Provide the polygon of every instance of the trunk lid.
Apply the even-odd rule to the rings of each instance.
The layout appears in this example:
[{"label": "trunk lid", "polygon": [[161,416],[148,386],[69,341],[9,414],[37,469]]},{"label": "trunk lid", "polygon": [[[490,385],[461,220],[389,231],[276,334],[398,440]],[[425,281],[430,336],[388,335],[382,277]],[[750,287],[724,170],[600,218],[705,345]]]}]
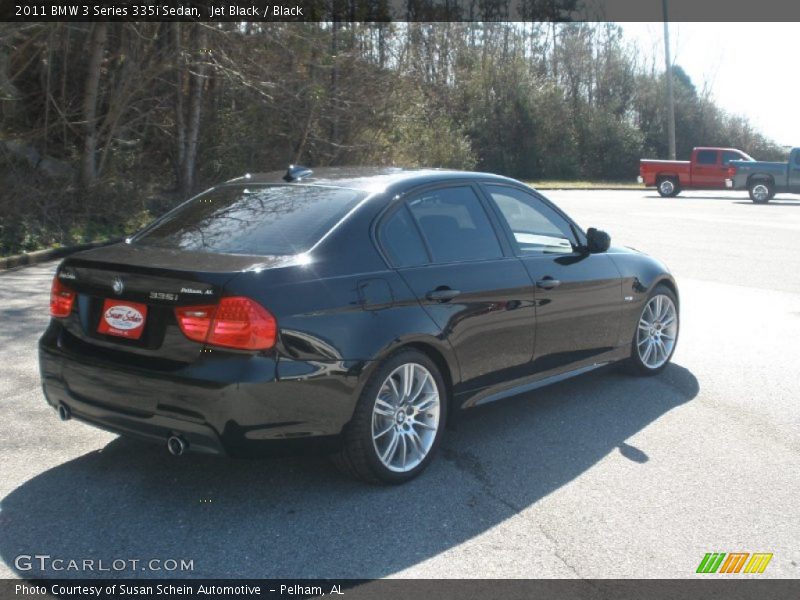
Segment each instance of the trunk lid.
[{"label": "trunk lid", "polygon": [[[95,355],[99,358],[162,369],[177,368],[195,360],[203,350],[203,344],[186,338],[178,325],[174,310],[178,306],[209,305],[218,303],[227,282],[243,271],[258,270],[281,264],[287,257],[248,256],[185,251],[133,245],[122,243],[77,254],[65,260],[59,268],[57,278],[76,292],[76,310],[64,322],[64,327],[71,336],[74,349],[85,355]],[[106,311],[115,305],[133,305],[140,308],[144,322],[137,340],[99,331]]]}]

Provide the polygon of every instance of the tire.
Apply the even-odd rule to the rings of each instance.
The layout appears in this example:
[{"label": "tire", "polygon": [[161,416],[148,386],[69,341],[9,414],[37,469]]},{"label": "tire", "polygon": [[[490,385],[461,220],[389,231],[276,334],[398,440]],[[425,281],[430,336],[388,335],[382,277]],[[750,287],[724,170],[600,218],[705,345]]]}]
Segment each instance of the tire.
[{"label": "tire", "polygon": [[657,190],[660,196],[665,197],[673,197],[678,195],[681,191],[677,181],[671,177],[666,177],[657,182]]},{"label": "tire", "polygon": [[775,193],[774,184],[767,180],[756,180],[749,183],[748,187],[749,195],[752,201],[757,204],[766,204],[774,197]]},{"label": "tire", "polygon": [[[352,419],[345,429],[342,449],[332,457],[334,464],[345,474],[370,483],[383,484],[400,484],[415,478],[429,465],[439,445],[444,430],[448,404],[446,387],[439,369],[427,355],[412,349],[404,349],[390,355],[370,377],[361,393]],[[404,382],[410,379],[411,383],[404,391]]]},{"label": "tire", "polygon": [[[643,307],[638,319],[631,344],[631,356],[627,362],[628,371],[637,375],[653,376],[659,373],[665,369],[669,363],[677,345],[680,323],[679,306],[675,294],[665,285],[659,284],[652,291]],[[666,320],[671,316],[673,321]]]}]

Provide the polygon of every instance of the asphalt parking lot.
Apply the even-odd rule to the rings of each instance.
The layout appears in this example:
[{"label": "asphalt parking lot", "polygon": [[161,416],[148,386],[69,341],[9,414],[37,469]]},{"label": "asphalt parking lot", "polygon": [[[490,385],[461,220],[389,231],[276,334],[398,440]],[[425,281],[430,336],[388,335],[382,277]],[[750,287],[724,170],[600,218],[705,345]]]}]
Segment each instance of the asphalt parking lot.
[{"label": "asphalt parking lot", "polygon": [[17,555],[44,554],[68,560],[192,559],[192,572],[122,570],[119,576],[270,577],[602,577],[691,577],[706,552],[767,552],[775,555],[762,577],[800,577],[800,391],[800,198],[782,195],[768,205],[754,205],[741,194],[691,193],[667,200],[642,190],[544,192],[583,225],[607,229],[614,242],[660,256],[671,268],[680,284],[683,323],[674,363],[658,378],[638,379],[613,371],[597,372],[481,409],[448,432],[441,455],[422,477],[402,487],[370,487],[341,477],[324,457],[237,461],[188,455],[173,459],[163,448],[126,440],[76,422],[61,423],[43,399],[38,380],[36,341],[46,324],[49,287],[55,262],[0,274],[0,576],[90,576],[94,573],[24,570],[14,565]]}]

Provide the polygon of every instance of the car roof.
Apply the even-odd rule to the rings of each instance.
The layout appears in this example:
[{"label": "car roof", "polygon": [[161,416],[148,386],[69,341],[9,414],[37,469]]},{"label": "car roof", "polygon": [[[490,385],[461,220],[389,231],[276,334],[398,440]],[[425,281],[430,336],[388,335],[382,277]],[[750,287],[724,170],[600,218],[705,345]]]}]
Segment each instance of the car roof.
[{"label": "car roof", "polygon": [[362,190],[372,193],[393,192],[400,192],[407,188],[433,183],[460,180],[464,181],[491,180],[502,182],[520,184],[515,180],[495,174],[444,169],[426,168],[369,167],[325,167],[312,169],[312,174],[294,182],[288,182],[283,178],[287,171],[277,171],[249,174],[227,181],[226,184],[265,184],[330,186]]}]

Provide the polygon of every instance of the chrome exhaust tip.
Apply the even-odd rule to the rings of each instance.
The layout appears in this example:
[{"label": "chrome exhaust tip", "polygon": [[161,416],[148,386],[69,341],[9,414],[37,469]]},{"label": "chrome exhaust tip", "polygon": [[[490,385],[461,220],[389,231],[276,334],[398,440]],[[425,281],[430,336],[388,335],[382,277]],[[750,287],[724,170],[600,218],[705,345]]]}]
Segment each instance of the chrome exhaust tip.
[{"label": "chrome exhaust tip", "polygon": [[68,421],[71,417],[71,410],[66,404],[60,403],[57,408],[58,415],[61,421]]},{"label": "chrome exhaust tip", "polygon": [[188,446],[188,445],[182,437],[172,435],[168,438],[167,443],[167,448],[169,453],[174,456],[179,456],[183,454]]}]

